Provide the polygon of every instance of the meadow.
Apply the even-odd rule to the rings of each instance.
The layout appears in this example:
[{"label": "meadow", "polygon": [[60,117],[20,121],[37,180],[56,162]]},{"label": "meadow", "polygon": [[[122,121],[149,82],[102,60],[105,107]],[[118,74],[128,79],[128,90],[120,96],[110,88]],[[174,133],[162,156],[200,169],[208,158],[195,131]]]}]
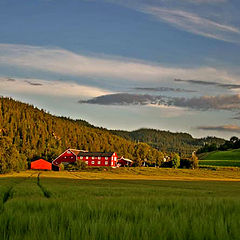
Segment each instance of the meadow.
[{"label": "meadow", "polygon": [[200,160],[199,162],[200,166],[211,166],[236,167],[240,167],[240,150],[238,149],[233,149],[235,150],[221,151],[217,151],[204,154],[201,157],[200,155]]},{"label": "meadow", "polygon": [[[129,175],[129,179],[120,179],[118,172],[114,173],[95,172],[91,173],[85,172],[81,173],[69,172],[54,173],[50,172],[27,172],[0,177],[0,196],[2,200],[0,204],[0,235],[2,240],[9,239],[19,240],[30,239],[90,239],[145,239],[172,240],[195,239],[216,239],[220,240],[239,239],[240,233],[240,185],[239,178],[230,180],[230,176],[237,177],[238,171],[231,173],[227,173],[223,181],[208,181],[209,176],[217,172],[202,171],[206,176],[205,181],[169,180],[155,180],[147,175],[147,171],[142,173],[139,168],[135,174]],[[167,175],[165,170],[160,170],[159,176]],[[184,176],[186,171],[182,170],[178,174]],[[225,180],[229,175],[229,181]],[[130,169],[121,171],[131,171]]]}]

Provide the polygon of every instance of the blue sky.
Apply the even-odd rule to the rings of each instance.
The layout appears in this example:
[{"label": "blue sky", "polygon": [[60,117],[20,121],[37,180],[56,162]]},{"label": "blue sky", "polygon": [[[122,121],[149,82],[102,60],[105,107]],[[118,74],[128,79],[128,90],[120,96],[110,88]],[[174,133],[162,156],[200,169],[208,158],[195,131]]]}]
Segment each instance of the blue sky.
[{"label": "blue sky", "polygon": [[[240,114],[240,72],[239,68],[240,58],[240,20],[239,15],[240,5],[239,1],[221,0],[131,0],[100,0],[96,1],[70,0],[20,0],[0,0],[0,95],[13,97],[46,109],[55,114],[84,119],[99,126],[117,129],[131,129],[146,127],[177,131],[187,131],[198,137],[212,135],[227,137],[240,134],[239,118]],[[99,102],[98,96],[109,99],[108,103],[103,104]],[[122,94],[127,94],[130,102],[122,101]],[[144,104],[137,101],[147,94]],[[77,103],[83,99],[86,103]]]}]

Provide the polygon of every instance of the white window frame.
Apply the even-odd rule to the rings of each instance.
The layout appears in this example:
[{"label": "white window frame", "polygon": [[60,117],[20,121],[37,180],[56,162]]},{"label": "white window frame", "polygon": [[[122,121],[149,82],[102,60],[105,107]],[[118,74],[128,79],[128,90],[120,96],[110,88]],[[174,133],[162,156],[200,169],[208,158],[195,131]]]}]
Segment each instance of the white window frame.
[{"label": "white window frame", "polygon": [[98,157],[99,160],[101,160],[101,157]]},{"label": "white window frame", "polygon": [[108,160],[108,157],[105,157],[105,160]]},{"label": "white window frame", "polygon": [[95,161],[91,161],[91,164],[95,164]]},{"label": "white window frame", "polygon": [[102,164],[101,163],[101,161],[98,161],[98,165]]},{"label": "white window frame", "polygon": [[108,161],[105,161],[105,165],[108,165]]},{"label": "white window frame", "polygon": [[85,161],[86,164],[88,164],[88,161]]},{"label": "white window frame", "polygon": [[86,156],[86,159],[88,159],[88,156]]},{"label": "white window frame", "polygon": [[95,157],[92,157],[92,159],[95,159]]},{"label": "white window frame", "polygon": [[80,159],[82,160],[83,158],[81,155]]}]

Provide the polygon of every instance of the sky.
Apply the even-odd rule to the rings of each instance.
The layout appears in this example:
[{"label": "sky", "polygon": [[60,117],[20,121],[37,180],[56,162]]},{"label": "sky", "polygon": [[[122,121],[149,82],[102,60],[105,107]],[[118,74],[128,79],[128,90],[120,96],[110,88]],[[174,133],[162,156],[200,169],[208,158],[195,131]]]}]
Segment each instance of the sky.
[{"label": "sky", "polygon": [[36,106],[58,116],[66,116],[76,119],[83,119],[95,125],[112,129],[134,130],[140,128],[153,128],[178,132],[187,132],[196,137],[216,136],[228,138],[234,135],[240,137],[240,19],[239,14],[240,2],[235,0],[71,0],[0,0],[0,95],[13,98]]}]

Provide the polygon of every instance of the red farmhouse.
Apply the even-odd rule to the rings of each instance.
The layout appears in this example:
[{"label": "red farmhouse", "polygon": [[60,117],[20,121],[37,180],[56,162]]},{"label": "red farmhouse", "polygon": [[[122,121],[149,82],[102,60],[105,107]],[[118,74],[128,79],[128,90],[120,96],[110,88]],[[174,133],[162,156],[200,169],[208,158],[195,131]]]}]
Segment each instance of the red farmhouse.
[{"label": "red farmhouse", "polygon": [[83,161],[89,166],[103,166],[116,167],[117,165],[117,154],[114,152],[89,152],[81,150],[69,149],[68,149],[54,160],[52,163],[57,166],[63,162],[68,163],[72,163],[76,161],[79,159]]},{"label": "red farmhouse", "polygon": [[52,170],[52,164],[50,163],[45,160],[41,159],[31,162],[31,169],[40,170]]}]

